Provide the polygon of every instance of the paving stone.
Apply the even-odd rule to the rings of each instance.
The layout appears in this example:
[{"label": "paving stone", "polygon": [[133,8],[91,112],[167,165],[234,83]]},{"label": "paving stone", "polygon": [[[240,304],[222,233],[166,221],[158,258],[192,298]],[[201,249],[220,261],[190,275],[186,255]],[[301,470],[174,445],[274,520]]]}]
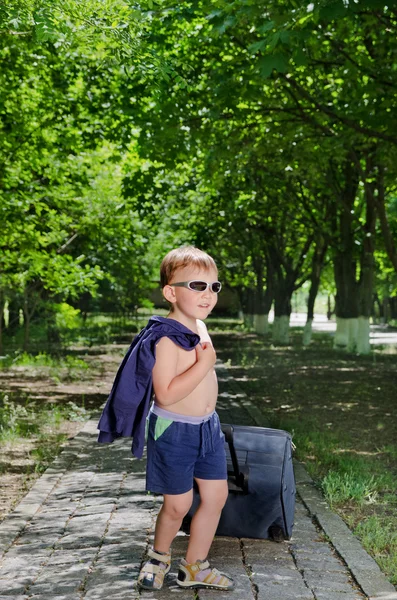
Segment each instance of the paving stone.
[{"label": "paving stone", "polygon": [[36,576],[40,571],[45,563],[42,557],[31,556],[28,561],[23,557],[11,557],[6,556],[1,563],[0,568],[0,579],[15,578],[16,573],[19,578]]},{"label": "paving stone", "polygon": [[282,568],[274,568],[276,567],[269,568],[265,565],[252,565],[252,577],[254,580],[256,576],[259,576],[265,580],[267,580],[276,584],[288,584],[293,585],[296,583],[301,584],[303,581],[302,575],[292,564],[290,568],[280,567]]},{"label": "paving stone", "polygon": [[294,582],[293,586],[289,583],[280,583],[270,582],[265,578],[258,575],[252,578],[253,581],[257,587],[258,591],[258,595],[257,596],[258,600],[315,600],[315,596],[310,589],[306,587],[303,581],[299,585]]},{"label": "paving stone", "polygon": [[67,535],[58,540],[54,547],[56,549],[76,549],[87,548],[91,547],[98,548],[102,542],[103,538],[101,535],[91,535],[90,536],[88,532],[79,534],[78,533],[74,534]]},{"label": "paving stone", "polygon": [[38,595],[46,595],[50,597],[54,600],[58,600],[58,597],[65,595],[72,594],[77,594],[79,590],[80,582],[78,581],[59,581],[55,580],[53,581],[49,581],[45,583],[32,585],[27,592],[34,597]]},{"label": "paving stone", "polygon": [[84,497],[74,509],[75,511],[80,509],[80,504],[84,503],[84,506],[88,507],[93,506],[98,507],[102,505],[112,504],[116,505],[118,500],[116,496],[111,496],[97,497],[93,496],[89,497],[84,496]]},{"label": "paving stone", "polygon": [[47,569],[51,569],[58,565],[66,565],[71,564],[90,565],[93,561],[96,556],[98,551],[97,548],[83,548],[85,549],[70,550],[64,549],[55,550],[50,557],[46,564]]},{"label": "paving stone", "polygon": [[41,557],[43,561],[47,560],[53,551],[53,548],[49,547],[33,547],[29,545],[18,545],[14,544],[8,551],[5,557],[8,559],[19,558],[29,563],[32,556],[36,558]]},{"label": "paving stone", "polygon": [[23,595],[27,586],[33,581],[33,577],[26,576],[21,578],[17,577],[12,579],[8,578],[6,579],[0,578],[0,594],[5,596],[16,595]]},{"label": "paving stone", "polygon": [[322,591],[318,591],[316,594],[316,600],[362,600],[365,598],[362,594],[358,592],[338,593]]},{"label": "paving stone", "polygon": [[48,518],[48,516],[43,516],[45,517],[35,518],[28,524],[24,530],[23,535],[30,535],[38,532],[47,535],[53,534],[58,534],[64,530],[65,526],[68,521],[68,518],[63,517],[60,519]]},{"label": "paving stone", "polygon": [[84,591],[85,589],[86,594],[85,598],[90,597],[90,592],[93,592],[101,598],[107,599],[109,598],[113,598],[113,593],[122,594],[124,593],[124,598],[129,598],[130,593],[134,590],[134,582],[136,582],[137,574],[133,571],[119,571],[113,574],[109,572],[107,578],[104,571],[100,570],[95,570],[90,575],[85,582]]},{"label": "paving stone", "polygon": [[[334,591],[349,591],[351,588],[351,584],[347,575],[346,572],[331,572],[323,570],[322,572],[305,569],[303,572],[303,576],[309,587],[323,588]],[[334,586],[337,584],[343,585],[345,589],[341,589]]]},{"label": "paving stone", "polygon": [[[127,591],[121,591],[120,593],[106,589],[101,589],[97,590],[91,590],[84,596],[84,600],[109,600],[110,597],[113,600],[136,600],[145,596],[140,596],[138,590],[132,589]],[[147,600],[155,600],[154,596],[150,596]],[[163,598],[162,595],[159,600]]]},{"label": "paving stone", "polygon": [[134,568],[130,565],[110,564],[103,564],[97,566],[89,573],[84,586],[86,590],[92,589],[93,587],[102,586],[105,584],[112,584],[117,591],[120,582],[128,581],[129,582],[136,581],[139,573],[140,564]]},{"label": "paving stone", "polygon": [[[69,594],[58,594],[55,598],[53,594],[35,594],[31,596],[24,598],[27,600],[28,598],[34,600],[81,600],[81,595],[80,591],[75,593]],[[7,599],[10,600],[10,598]]]},{"label": "paving stone", "polygon": [[343,592],[347,593],[352,590],[352,585],[349,583],[338,582],[331,579],[330,580],[316,581],[312,588],[314,593],[318,594],[318,592],[326,590],[334,592],[339,592],[339,593]]},{"label": "paving stone", "polygon": [[114,510],[117,505],[115,503],[111,504],[111,503],[107,504],[93,505],[85,504],[83,500],[74,514],[74,517],[81,517],[89,515],[104,514],[111,514]]},{"label": "paving stone", "polygon": [[59,530],[37,530],[35,531],[24,531],[18,538],[14,543],[18,546],[27,545],[33,548],[52,547],[60,537],[60,534]]},{"label": "paving stone", "polygon": [[309,553],[313,555],[313,556],[318,555],[325,555],[332,556],[333,552],[327,543],[321,542],[306,542],[304,543],[291,543],[291,550],[295,553]]},{"label": "paving stone", "polygon": [[328,557],[321,559],[313,559],[309,556],[306,555],[303,557],[296,558],[296,562],[298,569],[317,571],[323,572],[325,570],[329,572],[346,572],[346,567],[336,558]]},{"label": "paving stone", "polygon": [[126,560],[130,560],[133,562],[137,562],[142,559],[145,553],[147,545],[146,539],[142,539],[140,540],[133,539],[125,543],[105,544],[102,545],[99,551],[97,559],[98,563],[101,561],[112,560],[117,562]]},{"label": "paving stone", "polygon": [[88,565],[83,566],[79,563],[75,564],[72,563],[67,565],[57,565],[58,569],[53,567],[42,572],[34,583],[33,587],[37,590],[37,589],[47,585],[48,584],[60,587],[72,587],[77,589],[84,580],[87,575]]}]

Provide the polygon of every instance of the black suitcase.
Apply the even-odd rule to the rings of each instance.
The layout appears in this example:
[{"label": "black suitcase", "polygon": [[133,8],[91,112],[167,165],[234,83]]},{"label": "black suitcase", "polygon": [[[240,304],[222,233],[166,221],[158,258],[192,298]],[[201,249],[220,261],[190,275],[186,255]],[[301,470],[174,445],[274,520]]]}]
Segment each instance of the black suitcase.
[{"label": "black suitcase", "polygon": [[[228,466],[228,478],[229,496],[222,513],[216,535],[225,536],[270,539],[278,541],[291,538],[293,525],[296,493],[292,459],[292,444],[291,435],[286,431],[260,427],[240,426],[222,424],[222,430],[225,435],[225,442]],[[183,531],[188,532],[191,519],[199,505],[199,494],[195,488],[192,506],[182,526]]]}]

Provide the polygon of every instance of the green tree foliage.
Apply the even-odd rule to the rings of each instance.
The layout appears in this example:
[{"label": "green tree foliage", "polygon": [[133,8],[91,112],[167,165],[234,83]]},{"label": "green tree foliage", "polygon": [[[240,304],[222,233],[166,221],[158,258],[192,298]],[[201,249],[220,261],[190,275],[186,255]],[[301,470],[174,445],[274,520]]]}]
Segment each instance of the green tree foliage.
[{"label": "green tree foliage", "polygon": [[153,279],[161,254],[178,243],[194,243],[214,252],[230,286],[235,288],[247,312],[266,315],[274,298],[278,317],[289,317],[292,292],[310,279],[309,321],[323,265],[333,262],[337,292],[337,316],[369,316],[375,282],[387,294],[385,269],[397,266],[394,205],[396,172],[396,10],[377,0],[344,1],[324,0],[308,3],[208,0],[172,3],[168,0],[135,4],[125,1],[22,2],[6,0],[0,9],[1,63],[0,85],[1,153],[0,191],[6,226],[1,234],[3,299],[6,293],[53,295],[86,298],[97,290],[101,299],[94,305],[128,310],[140,302],[143,291],[135,282]]},{"label": "green tree foliage", "polygon": [[[123,91],[127,89],[128,73],[121,66],[113,52],[105,53],[103,37],[91,31],[95,45],[84,44],[78,35],[60,39],[62,32],[58,29],[54,38],[46,37],[39,39],[35,32],[38,20],[27,11],[22,20],[15,16],[12,29],[3,30],[0,48],[0,204],[2,226],[0,236],[0,281],[2,308],[7,300],[24,310],[25,346],[28,342],[30,321],[40,304],[50,298],[65,298],[76,302],[82,294],[96,294],[99,286],[115,308],[129,309],[137,304],[147,286],[141,276],[146,264],[141,255],[146,241],[141,224],[121,197],[120,166],[127,152],[132,126],[129,97]],[[19,318],[15,310],[14,321]]]},{"label": "green tree foliage", "polygon": [[[318,2],[306,5],[220,0],[215,2],[182,3],[157,13],[151,29],[151,41],[170,63],[180,65],[181,78],[155,97],[148,95],[139,98],[140,123],[139,152],[151,161],[151,165],[132,187],[140,209],[153,212],[153,199],[163,202],[163,192],[152,194],[153,188],[186,163],[194,164],[195,175],[184,187],[197,185],[197,172],[210,190],[207,196],[216,200],[220,214],[236,217],[235,204],[242,198],[237,227],[229,226],[228,236],[237,244],[241,244],[243,224],[248,220],[252,240],[255,228],[249,215],[254,214],[262,230],[263,248],[254,252],[269,257],[280,244],[281,232],[286,229],[288,234],[285,250],[299,257],[296,239],[299,218],[305,221],[302,250],[311,238],[325,240],[335,261],[353,265],[348,279],[339,277],[338,311],[341,317],[350,314],[351,307],[342,305],[343,294],[355,304],[353,316],[368,315],[368,300],[372,295],[376,214],[383,234],[380,239],[394,265],[396,255],[387,207],[393,192],[396,151],[395,93],[396,14],[393,9],[380,2]],[[285,262],[279,252],[277,260],[279,266]],[[297,280],[305,278],[304,270],[296,275]],[[272,220],[272,228],[266,225],[267,216]],[[295,216],[287,226],[289,213]],[[354,196],[345,203],[351,190]]]}]

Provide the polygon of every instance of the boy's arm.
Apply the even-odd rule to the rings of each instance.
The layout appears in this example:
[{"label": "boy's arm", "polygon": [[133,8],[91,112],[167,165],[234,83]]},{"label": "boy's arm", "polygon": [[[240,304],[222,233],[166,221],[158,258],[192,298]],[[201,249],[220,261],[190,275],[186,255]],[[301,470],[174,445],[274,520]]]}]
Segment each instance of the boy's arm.
[{"label": "boy's arm", "polygon": [[215,351],[210,343],[198,344],[192,352],[196,352],[196,362],[188,369],[177,376],[178,347],[168,338],[164,336],[156,346],[156,362],[152,372],[154,390],[157,402],[161,405],[166,406],[172,405],[180,401],[190,394],[203,379],[215,363],[216,359]]}]

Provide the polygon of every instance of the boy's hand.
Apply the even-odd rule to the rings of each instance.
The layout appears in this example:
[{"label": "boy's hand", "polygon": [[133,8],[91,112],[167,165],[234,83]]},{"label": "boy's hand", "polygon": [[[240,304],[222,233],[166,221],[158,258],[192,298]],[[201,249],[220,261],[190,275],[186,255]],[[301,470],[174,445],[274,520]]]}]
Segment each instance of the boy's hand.
[{"label": "boy's hand", "polygon": [[196,345],[196,354],[197,362],[203,362],[210,368],[215,364],[216,360],[216,353],[211,343],[207,342],[203,342]]}]

